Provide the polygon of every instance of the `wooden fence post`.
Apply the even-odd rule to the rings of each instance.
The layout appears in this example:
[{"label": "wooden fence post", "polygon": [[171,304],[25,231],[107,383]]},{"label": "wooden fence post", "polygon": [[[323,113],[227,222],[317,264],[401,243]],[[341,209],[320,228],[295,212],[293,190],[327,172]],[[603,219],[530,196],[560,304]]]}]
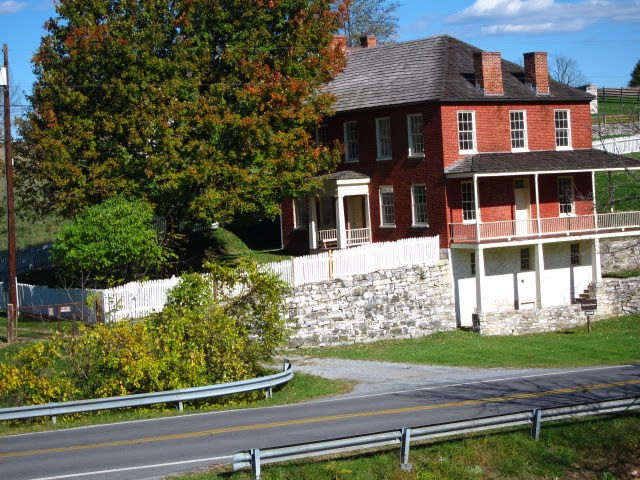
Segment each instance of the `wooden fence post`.
[{"label": "wooden fence post", "polygon": [[7,343],[12,343],[14,336],[14,322],[15,308],[13,304],[7,304]]}]

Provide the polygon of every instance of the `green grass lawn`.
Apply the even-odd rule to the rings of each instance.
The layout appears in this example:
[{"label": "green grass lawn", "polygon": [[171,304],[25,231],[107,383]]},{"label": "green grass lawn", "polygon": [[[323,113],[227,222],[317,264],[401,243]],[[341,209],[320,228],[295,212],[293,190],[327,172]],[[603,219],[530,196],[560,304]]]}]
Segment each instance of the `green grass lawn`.
[{"label": "green grass lawn", "polygon": [[640,104],[634,98],[624,98],[623,100],[612,98],[607,98],[604,102],[599,98],[598,105],[598,114],[617,115],[631,115],[640,113]]},{"label": "green grass lawn", "polygon": [[586,327],[564,332],[537,334],[518,336],[492,336],[482,337],[474,333],[459,330],[436,334],[416,339],[394,340],[356,344],[342,347],[303,349],[296,352],[321,357],[331,357],[366,360],[484,368],[493,367],[514,367],[518,368],[541,367],[563,367],[635,363],[640,361],[640,314],[594,322],[591,335],[586,332]]},{"label": "green grass lawn", "polygon": [[596,198],[599,213],[609,213],[612,205],[615,211],[640,211],[640,172],[635,171],[623,172],[611,172],[611,183],[612,187],[610,200],[609,177],[608,172],[596,172]]},{"label": "green grass lawn", "polygon": [[[384,453],[369,453],[345,459],[333,459],[315,462],[301,461],[287,464],[262,466],[262,480],[480,480],[491,479],[514,480],[629,480],[637,478],[640,467],[640,414],[542,426],[540,441],[533,441],[525,429],[502,434],[484,435],[435,443],[411,448],[409,461],[414,467],[410,473],[399,469],[399,451],[395,450]],[[182,480],[248,480],[252,478],[250,472],[214,472],[207,474],[200,474],[177,477]]]}]

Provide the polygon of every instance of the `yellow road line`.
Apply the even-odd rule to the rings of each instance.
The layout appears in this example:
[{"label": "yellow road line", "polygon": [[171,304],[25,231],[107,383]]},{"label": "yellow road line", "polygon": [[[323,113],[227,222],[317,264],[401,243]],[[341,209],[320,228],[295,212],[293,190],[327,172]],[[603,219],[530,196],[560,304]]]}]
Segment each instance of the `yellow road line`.
[{"label": "yellow road line", "polygon": [[102,448],[166,441],[244,431],[268,429],[277,427],[310,424],[347,419],[415,412],[454,407],[503,402],[585,391],[640,384],[640,379],[597,384],[585,386],[556,389],[540,392],[526,393],[472,400],[468,400],[420,406],[334,415],[251,425],[230,427],[178,434],[99,443],[10,453],[0,454],[0,458],[9,458]]}]

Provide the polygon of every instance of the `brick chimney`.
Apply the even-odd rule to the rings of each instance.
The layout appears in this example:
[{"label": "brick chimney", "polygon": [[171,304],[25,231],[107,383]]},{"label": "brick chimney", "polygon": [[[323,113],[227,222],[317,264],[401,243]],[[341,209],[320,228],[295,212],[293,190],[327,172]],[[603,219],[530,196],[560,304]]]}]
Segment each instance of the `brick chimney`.
[{"label": "brick chimney", "polygon": [[367,48],[376,46],[377,42],[377,38],[374,36],[361,36],[360,39],[360,46],[363,48]]},{"label": "brick chimney", "polygon": [[531,85],[537,93],[546,95],[549,94],[549,74],[547,56],[547,52],[530,52],[524,54],[524,59],[525,81]]},{"label": "brick chimney", "polygon": [[336,35],[332,38],[331,43],[331,47],[340,49],[343,53],[346,52],[347,48],[347,37],[343,35]]},{"label": "brick chimney", "polygon": [[475,52],[473,56],[476,82],[483,91],[485,95],[503,95],[503,83],[500,52],[483,52]]}]

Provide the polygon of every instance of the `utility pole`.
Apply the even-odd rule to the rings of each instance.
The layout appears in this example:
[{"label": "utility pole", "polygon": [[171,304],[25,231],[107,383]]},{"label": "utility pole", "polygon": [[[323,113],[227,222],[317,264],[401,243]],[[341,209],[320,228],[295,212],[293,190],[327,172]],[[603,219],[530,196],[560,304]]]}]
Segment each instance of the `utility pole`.
[{"label": "utility pole", "polygon": [[7,342],[10,343],[13,339],[17,316],[17,289],[15,231],[13,177],[12,143],[9,80],[9,70],[8,47],[5,43],[3,47],[4,61],[4,65],[0,79],[0,86],[3,86],[4,92],[4,112],[5,158],[7,209],[8,243],[8,265],[9,301],[7,307]]}]

